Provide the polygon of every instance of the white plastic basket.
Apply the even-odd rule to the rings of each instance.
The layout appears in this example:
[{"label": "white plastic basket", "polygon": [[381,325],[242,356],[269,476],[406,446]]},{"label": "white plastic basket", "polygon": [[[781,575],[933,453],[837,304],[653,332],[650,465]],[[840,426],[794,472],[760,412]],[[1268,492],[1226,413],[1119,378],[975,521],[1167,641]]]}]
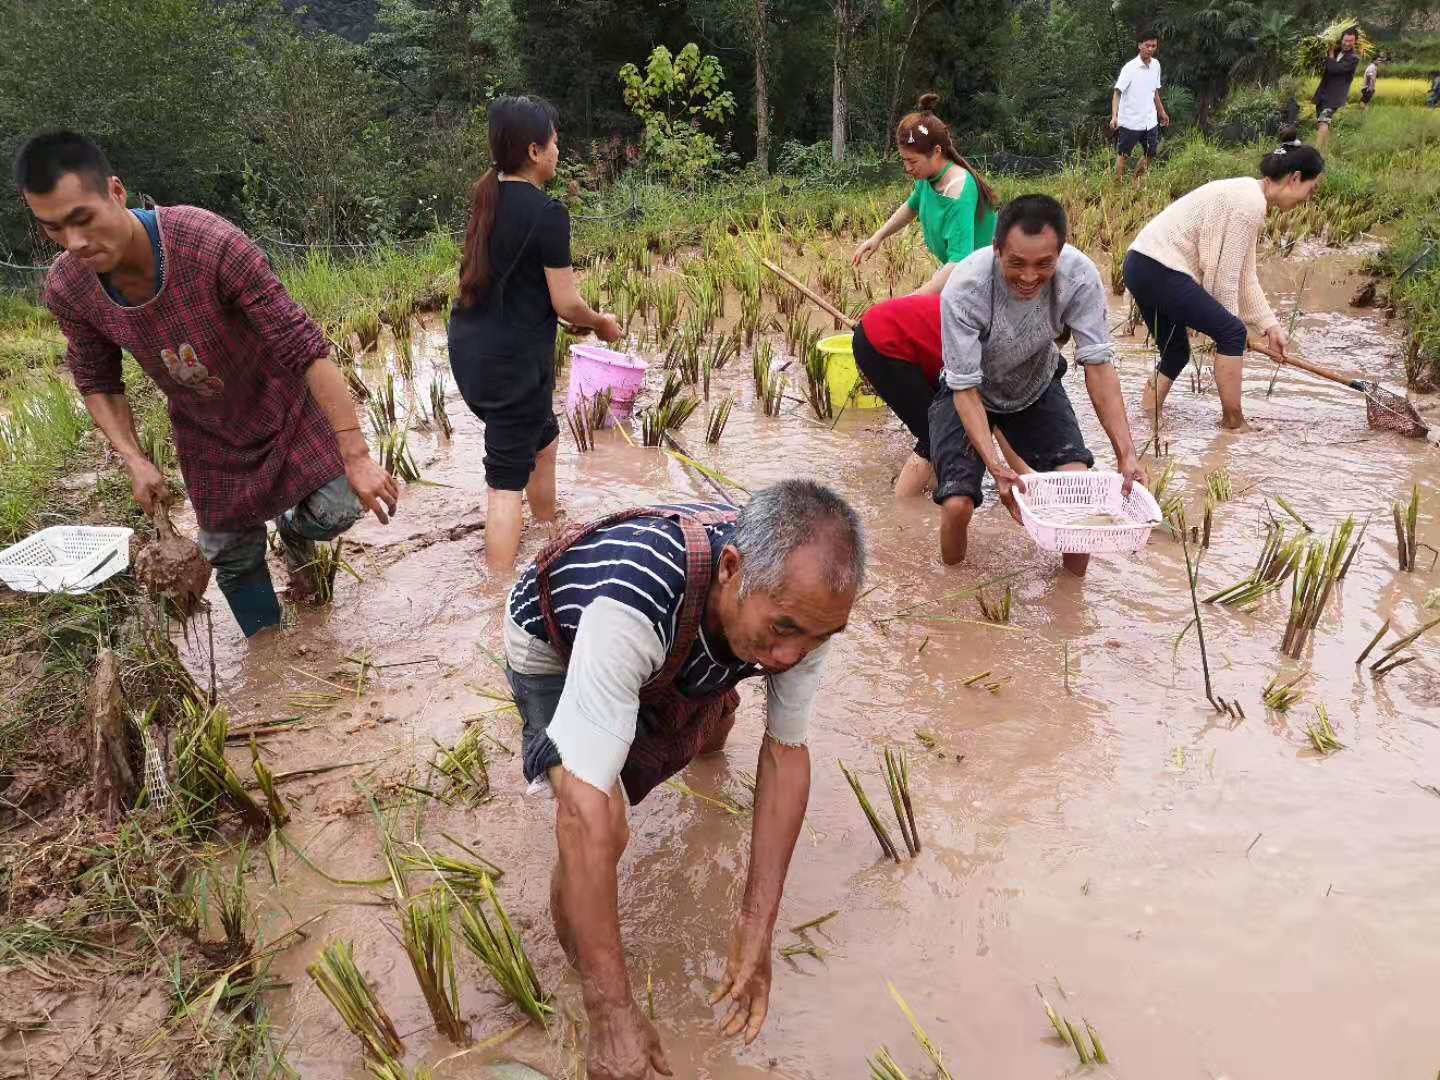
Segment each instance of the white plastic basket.
[{"label": "white plastic basket", "polygon": [[[1014,491],[1024,527],[1041,549],[1066,554],[1093,553],[1134,553],[1144,547],[1153,527],[1163,520],[1157,501],[1143,485],[1135,483],[1128,498],[1122,494],[1124,478],[1117,472],[1090,470],[1024,474],[1027,492]],[[1078,524],[1085,517],[1103,513],[1126,519],[1124,524]]]},{"label": "white plastic basket", "polygon": [[49,527],[0,552],[0,579],[11,589],[27,592],[86,592],[129,566],[129,541],[133,530],[122,527],[67,526]]}]

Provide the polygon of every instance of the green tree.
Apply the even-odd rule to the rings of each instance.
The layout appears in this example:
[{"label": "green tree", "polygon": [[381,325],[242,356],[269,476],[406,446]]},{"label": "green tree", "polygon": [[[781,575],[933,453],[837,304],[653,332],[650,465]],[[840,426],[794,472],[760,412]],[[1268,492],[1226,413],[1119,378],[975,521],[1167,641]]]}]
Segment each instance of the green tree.
[{"label": "green tree", "polygon": [[712,55],[702,56],[697,45],[692,42],[673,55],[663,44],[651,52],[644,74],[631,62],[618,71],[625,103],[644,125],[644,151],[648,167],[675,182],[694,185],[726,162],[728,135],[717,136],[704,129],[703,121],[718,126],[735,113],[734,94],[722,88],[724,74],[720,62]]},{"label": "green tree", "polygon": [[[258,92],[246,40],[256,17],[252,4],[215,5],[205,0],[8,0],[0,19],[0,155],[8,162],[24,138],[40,128],[74,127],[100,142],[131,192],[147,194],[162,203],[193,202],[224,212],[235,211],[247,150],[245,132],[234,121],[235,107]],[[11,247],[26,244],[28,217],[15,199],[0,201],[0,230]]]},{"label": "green tree", "polygon": [[364,44],[364,57],[373,70],[393,85],[395,106],[414,115],[437,110],[462,115],[497,94],[520,88],[524,80],[518,45],[518,27],[511,4],[503,0],[380,0],[377,29]]}]

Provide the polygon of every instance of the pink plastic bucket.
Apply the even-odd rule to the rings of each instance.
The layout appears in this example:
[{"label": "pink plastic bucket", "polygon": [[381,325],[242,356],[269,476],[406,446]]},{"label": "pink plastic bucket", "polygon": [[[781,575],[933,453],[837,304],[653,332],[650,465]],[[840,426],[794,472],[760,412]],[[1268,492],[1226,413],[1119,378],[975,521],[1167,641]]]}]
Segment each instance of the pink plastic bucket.
[{"label": "pink plastic bucket", "polygon": [[[570,347],[571,367],[565,410],[572,413],[584,403],[607,390],[611,392],[611,414],[615,420],[623,421],[631,415],[635,399],[643,385],[647,364],[633,357],[590,344],[575,344]],[[610,426],[608,419],[604,426]]]}]

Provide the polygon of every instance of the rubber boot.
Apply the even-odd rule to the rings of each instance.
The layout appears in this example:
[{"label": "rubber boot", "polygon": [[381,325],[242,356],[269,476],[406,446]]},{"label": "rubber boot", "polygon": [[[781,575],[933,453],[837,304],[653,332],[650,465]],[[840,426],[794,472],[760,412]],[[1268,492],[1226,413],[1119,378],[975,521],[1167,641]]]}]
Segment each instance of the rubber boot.
[{"label": "rubber boot", "polygon": [[282,616],[280,604],[267,569],[238,581],[220,584],[220,588],[238,624],[247,638],[253,637],[258,632],[281,623]]}]

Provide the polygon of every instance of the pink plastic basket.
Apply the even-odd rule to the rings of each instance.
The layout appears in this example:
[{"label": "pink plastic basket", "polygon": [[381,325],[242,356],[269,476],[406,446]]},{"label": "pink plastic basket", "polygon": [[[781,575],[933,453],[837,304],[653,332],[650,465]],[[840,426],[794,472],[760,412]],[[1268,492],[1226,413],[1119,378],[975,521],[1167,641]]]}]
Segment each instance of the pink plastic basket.
[{"label": "pink plastic basket", "polygon": [[565,410],[571,413],[599,394],[608,390],[611,394],[611,416],[602,427],[629,418],[636,398],[643,385],[647,364],[635,357],[590,344],[573,344],[570,349],[571,365]]},{"label": "pink plastic basket", "polygon": [[[1024,527],[1041,549],[1059,553],[1134,553],[1144,547],[1154,526],[1162,522],[1161,508],[1148,490],[1137,482],[1128,497],[1122,494],[1123,477],[1114,471],[1082,471],[1025,474],[1026,493],[1014,491]],[[1086,517],[1105,513],[1124,520],[1121,524],[1079,524]]]}]

